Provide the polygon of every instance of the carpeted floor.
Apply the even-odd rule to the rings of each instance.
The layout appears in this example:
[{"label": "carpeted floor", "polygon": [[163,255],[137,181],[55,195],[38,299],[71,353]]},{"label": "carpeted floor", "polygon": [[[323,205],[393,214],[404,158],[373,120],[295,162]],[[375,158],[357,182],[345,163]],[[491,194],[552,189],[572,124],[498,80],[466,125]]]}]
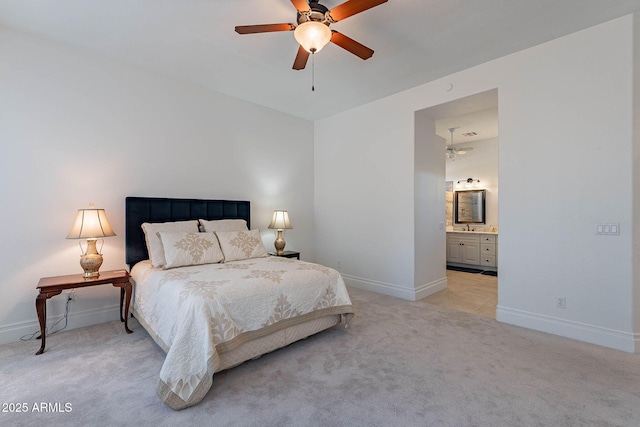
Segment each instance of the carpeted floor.
[{"label": "carpeted floor", "polygon": [[[134,333],[127,335],[118,321],[58,334],[48,338],[46,353],[37,357],[38,341],[22,342],[0,346],[0,426],[56,425],[61,426],[173,426],[177,425],[262,426],[638,426],[640,421],[640,356],[608,349],[498,323],[491,319],[457,312],[423,302],[409,302],[356,289],[349,290],[358,311],[350,330],[332,329],[214,376],[214,386],[201,404],[176,413],[162,404],[155,395],[157,376],[165,356],[134,319],[131,323]],[[3,412],[12,404],[26,403],[27,413]],[[60,412],[32,412],[34,404],[44,403]]]}]

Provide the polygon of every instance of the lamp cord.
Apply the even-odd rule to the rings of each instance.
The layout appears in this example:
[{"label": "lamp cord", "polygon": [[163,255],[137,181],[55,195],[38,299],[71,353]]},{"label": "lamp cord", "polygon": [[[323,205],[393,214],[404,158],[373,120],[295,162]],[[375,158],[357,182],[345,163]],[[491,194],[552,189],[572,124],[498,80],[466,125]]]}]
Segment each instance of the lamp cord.
[{"label": "lamp cord", "polygon": [[[68,297],[65,306],[65,312],[62,318],[61,318],[49,327],[45,326],[45,334],[48,336],[56,333],[66,329],[68,324],[69,304],[72,299]],[[26,341],[34,339],[36,335],[40,334],[39,330],[31,334],[27,334],[19,338],[21,339],[19,340]],[[64,319],[64,326],[56,330],[52,330],[55,326],[59,324]],[[51,332],[47,332],[51,329]]]}]

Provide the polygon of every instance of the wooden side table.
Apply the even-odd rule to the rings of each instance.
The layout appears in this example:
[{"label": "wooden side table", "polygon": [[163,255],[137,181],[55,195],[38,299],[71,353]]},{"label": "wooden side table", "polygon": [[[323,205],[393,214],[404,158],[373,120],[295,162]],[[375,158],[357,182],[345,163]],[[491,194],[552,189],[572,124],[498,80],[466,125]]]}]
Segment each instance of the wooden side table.
[{"label": "wooden side table", "polygon": [[283,251],[285,252],[281,255],[277,255],[277,253],[275,252],[270,252],[269,254],[273,256],[278,256],[288,258],[298,258],[296,259],[300,260],[300,252],[294,251]]},{"label": "wooden side table", "polygon": [[38,285],[39,293],[36,299],[36,307],[40,328],[41,347],[36,355],[43,354],[46,342],[46,300],[58,294],[65,290],[107,284],[111,284],[115,287],[121,287],[120,298],[120,318],[124,325],[125,329],[127,333],[133,333],[128,327],[127,321],[132,291],[132,287],[129,273],[125,270],[116,270],[112,271],[101,272],[99,276],[94,278],[84,278],[81,274],[40,278]]}]

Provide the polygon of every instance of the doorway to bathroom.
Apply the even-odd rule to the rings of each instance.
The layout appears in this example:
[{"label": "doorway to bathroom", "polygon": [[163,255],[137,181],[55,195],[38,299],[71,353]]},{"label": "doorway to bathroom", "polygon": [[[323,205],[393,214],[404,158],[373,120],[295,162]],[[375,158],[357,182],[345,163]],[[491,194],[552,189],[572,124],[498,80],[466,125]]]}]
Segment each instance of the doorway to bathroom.
[{"label": "doorway to bathroom", "polygon": [[[498,301],[499,206],[498,187],[498,101],[496,89],[428,108],[420,112],[420,120],[430,122],[428,126],[421,125],[423,129],[431,129],[435,136],[426,138],[427,142],[439,147],[431,151],[431,155],[440,156],[443,167],[433,167],[433,172],[438,175],[443,189],[444,203],[441,210],[445,220],[439,224],[444,235],[440,238],[445,241],[446,288],[429,295],[424,301],[457,310],[494,318]],[[417,137],[416,144],[421,143]]]}]

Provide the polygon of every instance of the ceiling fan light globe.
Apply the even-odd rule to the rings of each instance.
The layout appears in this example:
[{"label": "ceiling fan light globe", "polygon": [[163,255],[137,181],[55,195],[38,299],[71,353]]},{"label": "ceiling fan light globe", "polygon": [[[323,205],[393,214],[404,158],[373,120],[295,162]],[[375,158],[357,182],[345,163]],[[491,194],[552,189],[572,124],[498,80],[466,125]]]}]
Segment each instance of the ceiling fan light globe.
[{"label": "ceiling fan light globe", "polygon": [[294,36],[297,42],[309,53],[318,53],[322,48],[328,44],[331,39],[332,33],[328,26],[320,22],[308,21],[297,26],[294,32]]}]

